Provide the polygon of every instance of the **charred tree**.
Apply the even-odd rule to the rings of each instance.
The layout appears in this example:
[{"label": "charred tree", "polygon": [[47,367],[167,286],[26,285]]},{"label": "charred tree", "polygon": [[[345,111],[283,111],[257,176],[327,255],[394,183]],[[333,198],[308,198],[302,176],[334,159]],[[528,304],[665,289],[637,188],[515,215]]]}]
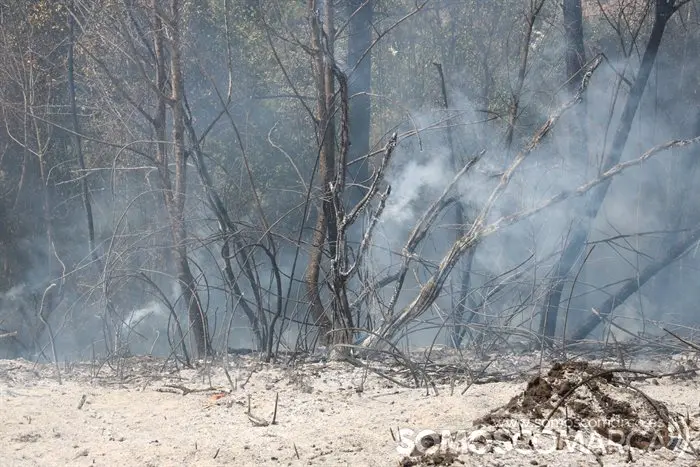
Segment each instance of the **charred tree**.
[{"label": "charred tree", "polygon": [[170,5],[171,11],[171,30],[170,71],[171,91],[170,102],[172,114],[172,132],[175,173],[174,189],[166,192],[171,223],[176,257],[178,278],[188,312],[189,321],[193,331],[198,355],[201,358],[211,352],[208,333],[207,319],[196,289],[196,281],[191,271],[187,254],[187,234],[185,225],[186,179],[187,164],[185,150],[185,133],[184,88],[181,58],[180,25],[180,0],[172,0]]},{"label": "charred tree", "polygon": [[[555,110],[535,134],[528,145],[518,153],[513,161],[501,176],[498,184],[492,191],[483,208],[471,223],[469,228],[463,236],[453,243],[449,250],[443,257],[436,270],[424,284],[415,299],[398,314],[393,314],[393,307],[397,294],[392,298],[388,317],[376,332],[363,340],[362,347],[369,349],[376,348],[392,341],[402,327],[426,312],[438,297],[457,263],[464,254],[483,240],[507,225],[511,225],[537,213],[547,207],[562,201],[573,195],[581,195],[623,170],[622,166],[616,171],[612,171],[604,178],[589,186],[584,185],[573,192],[562,192],[537,208],[502,217],[488,225],[487,219],[494,205],[506,189],[516,171],[530,154],[551,131],[564,113],[580,102],[593,72],[601,60],[597,60],[586,73],[586,78],[576,96],[559,108]],[[450,191],[459,180],[478,160],[479,155],[465,165],[436,201],[425,213],[414,230],[404,251],[404,264],[400,273],[405,277],[407,269],[406,262],[411,242],[419,241],[426,232],[424,224],[427,220],[429,225],[448,203],[448,195]],[[396,289],[399,290],[403,279],[401,276]]]},{"label": "charred tree", "polygon": [[[683,257],[691,248],[695,247],[700,240],[700,211],[693,204],[682,210],[673,221],[672,233],[669,233],[661,244],[662,255],[632,278],[625,282],[619,290],[595,308],[597,314],[588,317],[577,331],[576,338],[583,339],[630,297],[639,292],[648,281]],[[695,150],[681,157],[680,170],[684,171],[677,183],[681,184],[682,202],[686,200],[687,192],[696,181],[699,150]],[[700,112],[698,112],[693,131],[693,137],[700,137]],[[689,220],[693,227],[686,231],[682,227],[684,217]]]},{"label": "charred tree", "polygon": [[371,88],[372,55],[370,50],[372,42],[373,0],[349,0],[347,10],[350,17],[348,27],[348,50],[347,65],[349,70],[348,77],[348,89],[350,97],[349,106],[349,139],[350,143],[347,170],[350,183],[347,187],[349,205],[354,206],[359,202],[367,191],[366,186],[369,182],[369,161],[360,159],[368,155],[370,151],[371,102],[369,93]]},{"label": "charred tree", "polygon": [[583,339],[594,330],[605,318],[609,317],[616,308],[637,292],[651,279],[657,274],[662,271],[684,255],[687,251],[695,246],[700,240],[700,227],[697,226],[688,233],[686,237],[668,248],[663,256],[642,270],[638,276],[629,278],[618,291],[607,299],[595,309],[597,313],[587,318],[581,326],[577,329],[574,339]]},{"label": "charred tree", "polygon": [[[668,22],[678,8],[676,0],[656,0],[653,24],[636,78],[633,82],[615,133],[610,151],[606,155],[602,163],[601,172],[608,170],[620,161],[628,139],[632,125],[654,65],[662,40]],[[562,258],[576,258],[580,256],[585,248],[589,230],[605,199],[612,180],[608,179],[593,190],[587,200],[584,217],[587,225],[583,228],[576,229],[562,254]],[[573,339],[583,339],[597,327],[589,324],[585,324],[572,334]]]},{"label": "charred tree", "polygon": [[[583,24],[581,0],[563,0],[563,17],[566,46],[566,83],[569,96],[574,96],[580,87],[585,61],[585,55],[583,35]],[[545,297],[541,314],[540,330],[544,337],[551,338],[556,334],[557,320],[564,284],[572,269],[580,257],[580,251],[567,251],[560,258],[555,266],[554,273],[550,287]],[[588,158],[586,127],[586,106],[584,101],[572,111],[572,115],[569,127],[569,152],[572,159]],[[583,226],[575,224],[574,231],[580,231]]]},{"label": "charred tree", "polygon": [[[154,53],[157,94],[156,114],[152,121],[158,143],[156,147],[156,163],[162,186],[164,202],[168,215],[173,243],[173,256],[179,287],[182,293],[193,333],[198,356],[203,357],[211,351],[208,333],[207,320],[196,289],[196,282],[191,271],[187,254],[187,235],[185,223],[186,177],[185,139],[183,80],[180,47],[180,5],[178,0],[172,0],[170,6],[170,17],[168,21],[169,39],[165,37],[165,25],[159,13],[157,0],[152,0],[154,41]],[[174,181],[170,169],[170,162],[166,145],[167,112],[169,106],[172,114],[172,134]],[[166,53],[166,43],[171,46]]]},{"label": "charred tree", "polygon": [[[336,239],[333,203],[330,185],[335,175],[335,124],[332,110],[334,94],[334,84],[331,66],[325,58],[324,47],[330,47],[329,41],[332,36],[332,11],[327,3],[308,0],[308,9],[311,19],[311,44],[313,67],[316,89],[316,130],[319,143],[318,162],[320,193],[320,204],[313,234],[309,261],[305,274],[305,280],[312,317],[319,330],[320,342],[328,345],[332,323],[326,312],[321,296],[319,280],[326,239]],[[331,258],[335,256],[334,242],[329,242]]]},{"label": "charred tree", "polygon": [[[467,309],[468,292],[470,285],[470,271],[473,260],[475,248],[471,248],[465,255],[460,268],[460,278],[458,288],[458,299],[454,306],[453,315],[453,327],[451,333],[451,343],[454,347],[459,348],[464,335],[464,316]],[[455,241],[457,241],[465,235],[467,231],[463,204],[458,198],[454,202],[455,206],[454,213],[454,221],[456,229],[456,234]],[[447,135],[451,167],[454,173],[458,173],[460,167],[455,148],[451,120],[448,120]],[[433,63],[437,70],[440,82],[441,93],[445,110],[449,112],[450,105],[442,65],[439,63]]]},{"label": "charred tree", "polygon": [[[68,89],[71,112],[71,121],[73,133],[73,143],[75,154],[77,158],[79,166],[82,171],[86,170],[85,160],[82,147],[82,140],[77,108],[74,72],[74,46],[76,38],[75,27],[75,20],[72,14],[68,14],[68,27],[69,35],[67,59],[67,75]],[[100,264],[95,245],[95,236],[94,221],[87,177],[82,177],[80,181],[83,206],[85,211],[88,234],[88,243],[91,256],[98,266]]]},{"label": "charred tree", "polygon": [[508,114],[508,124],[505,136],[505,146],[509,151],[512,147],[516,123],[521,107],[521,102],[528,66],[529,55],[534,27],[536,21],[546,1],[547,0],[530,0],[530,9],[526,16],[525,33],[521,44],[519,57],[520,61],[515,85],[511,92],[511,102]]}]

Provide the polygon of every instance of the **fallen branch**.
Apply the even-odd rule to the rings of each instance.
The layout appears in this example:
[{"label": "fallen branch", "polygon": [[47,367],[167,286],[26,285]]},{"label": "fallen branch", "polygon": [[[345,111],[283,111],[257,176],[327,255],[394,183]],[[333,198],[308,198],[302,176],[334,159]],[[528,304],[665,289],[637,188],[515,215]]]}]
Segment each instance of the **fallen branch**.
[{"label": "fallen branch", "polygon": [[700,346],[697,345],[685,339],[684,339],[671,331],[667,329],[662,327],[663,330],[681,342],[685,344],[698,351],[700,351]]},{"label": "fallen branch", "polygon": [[253,425],[257,427],[264,427],[276,424],[276,420],[277,414],[279,393],[276,393],[275,403],[273,416],[271,423],[261,417],[252,414],[251,407],[251,397],[252,396],[248,395],[248,408],[246,414]]},{"label": "fallen branch", "polygon": [[395,307],[411,262],[414,256],[415,249],[427,235],[436,218],[454,199],[447,197],[457,183],[483,156],[486,153],[483,150],[468,162],[463,167],[446,187],[438,198],[425,212],[411,233],[402,251],[402,262],[394,292],[388,306],[388,311],[385,313],[390,320],[393,316]]},{"label": "fallen branch", "polygon": [[185,396],[191,393],[198,393],[212,391],[219,391],[221,390],[213,387],[191,389],[183,385],[175,384],[164,384],[162,388],[155,389],[159,392],[167,392],[179,394]]},{"label": "fallen branch", "polygon": [[[515,159],[503,174],[498,184],[492,192],[484,207],[474,221],[466,234],[456,241],[440,263],[438,269],[421,289],[418,295],[399,316],[393,316],[393,309],[398,299],[412,251],[408,247],[414,247],[426,233],[431,222],[425,223],[441,212],[438,208],[443,203],[449,189],[457,180],[457,176],[434,204],[426,212],[414,230],[404,251],[404,258],[400,277],[389,307],[388,318],[382,325],[376,335],[371,336],[362,343],[365,348],[374,348],[383,341],[392,339],[401,327],[425,312],[437,298],[452,270],[462,255],[485,237],[508,225],[535,214],[545,207],[524,212],[528,214],[504,217],[489,225],[484,225],[495,203],[506,189],[514,173],[527,157],[539,144],[566,112],[580,102],[584,93],[593,71],[601,63],[599,58],[592,65],[584,77],[580,90],[572,99],[554,111],[525,148],[519,152]],[[460,173],[465,172],[474,164],[470,161]],[[565,196],[556,202],[560,202],[570,196]]]},{"label": "fallen branch", "polygon": [[[468,250],[488,236],[493,234],[505,227],[530,217],[554,205],[574,197],[582,196],[593,188],[632,167],[640,165],[651,157],[671,149],[689,146],[700,142],[700,137],[686,140],[674,140],[652,148],[638,158],[618,164],[605,172],[595,179],[586,183],[571,191],[563,191],[534,208],[503,217],[484,227],[483,222],[496,197],[495,193],[503,191],[515,167],[524,159],[519,157],[504,174],[501,181],[467,235],[456,241],[441,262],[437,270],[422,288],[418,296],[400,315],[384,324],[377,333],[385,340],[391,339],[399,328],[424,313],[438,296],[450,273],[461,256]],[[671,261],[683,253],[700,239],[700,227],[686,241],[669,250],[669,254],[665,258],[672,257]],[[642,284],[670,262],[661,261],[650,266],[642,273],[641,279],[634,279],[636,285]],[[601,322],[594,317],[595,321],[589,321],[575,334],[574,339],[583,339]],[[372,348],[381,342],[371,336],[362,343],[365,348]],[[550,126],[552,118],[544,126]],[[542,129],[538,134],[544,133]]]},{"label": "fallen branch", "polygon": [[276,393],[275,402],[273,416],[271,423],[273,425],[277,424],[276,423],[276,421],[278,406],[279,393],[278,392]]},{"label": "fallen branch", "polygon": [[[597,316],[590,316],[577,330],[572,336],[572,340],[580,340],[585,338],[601,323],[601,318],[609,316],[614,310],[642,287],[646,282],[679,258],[700,240],[700,224],[691,231],[687,238],[677,243],[667,250],[665,255],[657,261],[644,268],[638,276],[630,279],[613,295],[606,300],[601,306],[596,308],[600,311]],[[700,137],[689,140],[671,142],[654,148],[638,159],[626,162],[628,168],[633,166],[632,162],[640,162],[648,154],[657,153],[662,150],[657,148],[669,149],[675,147],[684,146],[693,142],[700,142]]]}]

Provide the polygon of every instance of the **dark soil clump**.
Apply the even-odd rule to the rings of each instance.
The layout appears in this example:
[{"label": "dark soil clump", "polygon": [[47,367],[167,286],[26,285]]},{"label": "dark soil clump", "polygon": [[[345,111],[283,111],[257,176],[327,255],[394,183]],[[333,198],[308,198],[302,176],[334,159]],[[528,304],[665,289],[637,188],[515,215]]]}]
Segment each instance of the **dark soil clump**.
[{"label": "dark soil clump", "polygon": [[588,433],[594,432],[607,439],[623,445],[641,449],[656,449],[669,446],[677,434],[678,415],[670,413],[664,404],[647,396],[624,380],[624,372],[619,370],[608,370],[596,367],[583,360],[554,364],[546,375],[537,376],[529,381],[525,390],[513,398],[504,406],[473,422],[475,426],[509,430],[523,432],[523,426],[533,425],[533,431],[553,430],[560,436],[572,436],[582,430]]}]

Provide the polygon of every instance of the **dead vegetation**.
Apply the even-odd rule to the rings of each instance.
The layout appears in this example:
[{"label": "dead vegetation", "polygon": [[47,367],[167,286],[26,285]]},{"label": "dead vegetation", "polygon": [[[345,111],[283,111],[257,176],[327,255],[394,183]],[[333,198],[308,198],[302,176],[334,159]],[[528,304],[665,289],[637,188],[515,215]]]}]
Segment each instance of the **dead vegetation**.
[{"label": "dead vegetation", "polygon": [[426,432],[416,443],[410,455],[402,458],[398,465],[404,466],[453,465],[467,465],[469,457],[464,454],[485,453],[502,455],[512,451],[537,453],[554,451],[569,454],[573,451],[589,454],[602,466],[608,462],[606,455],[622,455],[628,463],[657,451],[675,456],[677,461],[686,456],[687,460],[700,458],[697,448],[700,441],[700,410],[681,412],[670,409],[666,402],[650,396],[639,386],[643,384],[660,385],[659,379],[697,381],[697,355],[693,352],[675,356],[658,354],[656,360],[646,361],[644,367],[653,367],[654,371],[621,367],[613,360],[603,358],[597,361],[578,359],[555,362],[528,378],[525,388],[504,404],[473,420],[471,428],[455,433]]},{"label": "dead vegetation", "polygon": [[[53,378],[54,366],[19,360],[0,361],[0,396],[8,407],[10,421],[0,436],[25,455],[27,446],[48,450],[42,443],[57,442],[44,418],[64,410],[83,420],[88,439],[103,416],[113,410],[109,400],[118,396],[121,421],[109,426],[111,438],[127,443],[144,429],[142,411],[201,422],[220,431],[197,441],[197,449],[187,454],[199,464],[242,462],[270,463],[273,457],[291,465],[343,465],[358,456],[369,465],[483,465],[494,462],[504,465],[570,465],[574,460],[604,464],[642,460],[660,465],[694,465],[700,430],[700,414],[696,396],[700,382],[693,369],[698,357],[693,348],[683,353],[626,347],[554,361],[550,355],[531,352],[516,353],[497,346],[482,354],[439,347],[408,352],[400,357],[386,355],[340,363],[318,355],[297,355],[267,364],[255,355],[230,355],[227,360],[203,362],[196,368],[184,367],[174,360],[138,357],[124,358],[118,365],[95,363],[64,364],[62,386]],[[147,458],[151,449],[188,434],[173,422],[170,429],[157,425],[159,443],[144,448],[133,446],[134,456],[119,461],[140,462]],[[406,436],[399,433],[407,426],[435,431],[429,436],[409,438],[416,443],[409,457],[396,450]],[[70,400],[35,414],[32,397],[48,397],[47,401],[64,396]],[[75,441],[80,457],[89,460],[99,449],[99,439],[89,446]],[[58,435],[69,440],[70,436],[63,427]],[[678,405],[679,392],[688,402]]]},{"label": "dead vegetation", "polygon": [[582,361],[555,364],[546,375],[536,377],[529,381],[525,390],[506,405],[475,421],[475,425],[502,428],[505,420],[531,421],[539,425],[542,430],[551,425],[565,428],[563,435],[568,436],[572,432],[591,429],[606,438],[639,449],[657,449],[670,446],[678,426],[685,423],[683,415],[671,413],[664,403],[653,399],[634,387],[620,375],[626,373],[638,373],[622,369],[601,369]]}]

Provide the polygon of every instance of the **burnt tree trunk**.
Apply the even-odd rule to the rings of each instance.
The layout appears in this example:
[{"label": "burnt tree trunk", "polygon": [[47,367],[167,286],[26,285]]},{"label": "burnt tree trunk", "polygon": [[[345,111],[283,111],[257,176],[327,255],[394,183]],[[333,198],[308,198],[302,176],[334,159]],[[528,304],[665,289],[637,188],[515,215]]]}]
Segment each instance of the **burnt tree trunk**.
[{"label": "burnt tree trunk", "polygon": [[520,57],[517,79],[515,86],[512,90],[511,102],[508,114],[508,124],[505,136],[505,146],[509,151],[512,147],[516,123],[521,107],[521,100],[526,76],[532,37],[535,22],[546,0],[534,0],[530,6],[530,10],[526,17],[526,22],[525,35],[521,44]]},{"label": "burnt tree trunk", "polygon": [[[563,0],[563,16],[566,46],[566,69],[567,89],[570,96],[576,95],[583,77],[582,72],[585,62],[585,54],[583,36],[583,26],[581,0]],[[540,330],[544,337],[551,338],[556,334],[557,321],[564,284],[571,270],[580,257],[580,251],[565,251],[555,266],[555,270],[551,285],[544,299],[540,325]],[[569,128],[570,139],[569,146],[570,158],[575,159],[588,158],[587,140],[585,127],[586,117],[585,100],[572,111],[572,118]],[[575,225],[574,232],[582,230],[583,225]]]},{"label": "burnt tree trunk", "polygon": [[[595,309],[600,314],[590,316],[578,330],[578,337],[583,338],[592,331],[619,306],[623,304],[627,299],[639,291],[648,281],[683,257],[685,253],[700,241],[700,211],[692,204],[685,209],[673,212],[677,215],[673,221],[673,227],[662,243],[660,250],[664,252],[661,257],[641,271],[637,277],[633,277],[623,284],[621,288],[602,303]],[[689,154],[682,156],[679,170],[682,176],[673,180],[679,185],[681,202],[686,201],[688,192],[696,181],[699,151],[695,150]],[[693,132],[693,136],[700,136],[700,112],[698,112]],[[695,226],[687,232],[682,230],[682,225],[689,222],[683,222],[683,217],[690,218],[690,224]]]},{"label": "burnt tree trunk", "polygon": [[369,94],[371,87],[371,57],[373,6],[373,0],[348,0],[347,10],[350,17],[348,27],[348,52],[347,65],[350,71],[348,78],[348,88],[350,97],[349,108],[349,138],[351,145],[349,149],[349,156],[347,172],[351,184],[347,186],[348,200],[351,206],[356,205],[367,191],[363,186],[369,184],[369,161],[354,162],[370,153],[370,140],[371,102]]},{"label": "burnt tree trunk", "polygon": [[[315,0],[308,0],[308,9],[311,19],[311,45],[313,53],[313,68],[316,85],[316,122],[319,141],[319,172],[321,192],[320,205],[313,234],[309,261],[305,274],[305,280],[311,313],[315,323],[319,329],[319,338],[322,344],[328,344],[332,327],[331,321],[327,314],[321,298],[319,279],[326,237],[332,240],[336,238],[333,201],[330,186],[335,174],[335,128],[332,110],[334,87],[332,72],[330,66],[324,58],[324,47],[328,47],[328,38],[333,36],[327,32],[332,30],[332,25],[326,24],[333,17],[328,5],[321,9]],[[329,242],[331,258],[336,255],[332,242]]]},{"label": "burnt tree trunk", "polygon": [[185,151],[184,96],[184,88],[181,59],[180,42],[180,7],[179,0],[171,0],[171,38],[170,63],[171,97],[173,150],[175,169],[175,180],[174,189],[169,199],[169,207],[176,257],[178,278],[188,312],[189,322],[193,332],[198,356],[203,357],[211,351],[208,334],[207,318],[202,307],[196,288],[196,282],[190,269],[186,244],[187,234],[185,225],[186,179],[186,171],[187,167]]},{"label": "burnt tree trunk", "polygon": [[[86,167],[82,147],[82,143],[77,108],[74,75],[74,54],[75,32],[75,22],[72,15],[68,15],[69,41],[68,46],[67,69],[67,76],[69,97],[71,110],[71,121],[72,125],[74,150],[81,170],[85,171]],[[85,176],[81,178],[81,195],[86,217],[89,247],[91,256],[97,265],[101,265],[95,247],[95,235],[93,215],[87,178]]]},{"label": "burnt tree trunk", "polygon": [[[163,21],[157,11],[157,0],[152,0],[154,33],[154,49],[156,64],[156,83],[159,93],[156,108],[156,114],[153,120],[157,142],[156,160],[163,191],[164,203],[168,214],[173,242],[172,252],[178,281],[188,312],[189,323],[193,333],[198,357],[203,357],[211,351],[206,317],[196,290],[196,282],[191,272],[187,255],[185,216],[184,212],[186,197],[186,164],[184,147],[185,137],[184,129],[183,82],[179,33],[180,9],[179,0],[172,0],[170,5],[169,36],[166,43]],[[170,173],[168,153],[166,146],[166,122],[168,105],[171,108],[174,176],[174,184]],[[168,52],[171,64],[166,65],[165,43],[171,44]],[[169,67],[170,73],[170,83],[166,74]]]},{"label": "burnt tree trunk", "polygon": [[[458,299],[454,307],[452,319],[453,319],[453,326],[450,337],[451,343],[455,348],[460,348],[464,334],[463,330],[464,316],[467,309],[468,292],[470,285],[470,271],[474,255],[474,248],[471,248],[465,255],[460,268],[460,276]],[[456,230],[456,234],[455,241],[459,241],[467,232],[465,222],[464,207],[462,202],[458,199],[454,202],[455,206],[454,219]],[[447,137],[450,154],[450,160],[453,172],[457,173],[460,169],[455,148],[452,127],[452,121],[448,119],[447,133]],[[437,68],[444,108],[449,112],[450,105],[442,65],[439,63],[433,63]]]},{"label": "burnt tree trunk", "polygon": [[[611,149],[604,159],[601,172],[610,168],[620,161],[628,139],[633,122],[659,50],[667,23],[676,10],[676,0],[655,0],[656,5],[652,30],[645,49],[640,67],[632,86],[621,116],[619,125],[615,133]],[[587,203],[585,214],[585,218],[589,224],[585,229],[579,229],[565,248],[563,257],[578,257],[584,251],[590,227],[605,199],[611,180],[609,179],[592,191]],[[588,320],[578,329],[574,332],[572,338],[577,340],[586,338],[597,326],[601,322]]]}]

